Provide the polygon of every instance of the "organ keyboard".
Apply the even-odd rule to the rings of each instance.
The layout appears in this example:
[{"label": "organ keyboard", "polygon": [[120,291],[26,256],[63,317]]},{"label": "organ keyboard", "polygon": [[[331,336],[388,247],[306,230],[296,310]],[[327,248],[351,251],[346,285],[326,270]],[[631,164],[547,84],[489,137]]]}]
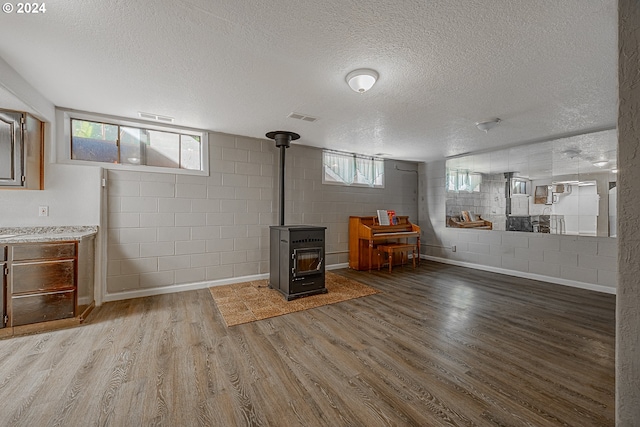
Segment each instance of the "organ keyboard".
[{"label": "organ keyboard", "polygon": [[404,240],[405,244],[411,238],[415,238],[417,255],[419,260],[420,246],[420,227],[410,222],[407,216],[397,216],[397,224],[385,226],[379,224],[377,216],[350,216],[349,221],[349,267],[358,270],[370,270],[373,266],[373,256],[379,256],[376,246],[388,244]]}]

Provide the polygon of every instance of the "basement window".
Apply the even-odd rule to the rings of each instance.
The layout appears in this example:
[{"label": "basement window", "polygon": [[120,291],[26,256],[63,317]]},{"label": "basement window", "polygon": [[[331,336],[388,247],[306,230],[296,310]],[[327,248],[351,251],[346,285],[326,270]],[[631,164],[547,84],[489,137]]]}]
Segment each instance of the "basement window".
[{"label": "basement window", "polygon": [[64,112],[64,137],[69,143],[66,158],[72,162],[85,164],[100,163],[102,167],[155,172],[162,172],[204,175],[208,174],[208,166],[207,133],[200,131],[176,127],[162,126],[118,118],[70,112]]},{"label": "basement window", "polygon": [[482,183],[482,174],[471,172],[467,170],[462,170],[446,169],[446,192],[466,192],[470,193],[475,192],[480,192],[480,187]]},{"label": "basement window", "polygon": [[384,188],[384,160],[377,158],[355,154],[323,150],[323,184],[329,184],[351,186],[364,186],[376,188]]}]

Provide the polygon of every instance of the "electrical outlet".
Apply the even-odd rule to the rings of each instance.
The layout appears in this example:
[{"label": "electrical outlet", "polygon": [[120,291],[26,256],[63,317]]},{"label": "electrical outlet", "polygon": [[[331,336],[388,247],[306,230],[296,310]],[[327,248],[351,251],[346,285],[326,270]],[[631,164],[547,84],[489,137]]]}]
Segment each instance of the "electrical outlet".
[{"label": "electrical outlet", "polygon": [[456,252],[456,247],[457,246],[453,245],[451,247],[452,252]]},{"label": "electrical outlet", "polygon": [[49,207],[47,206],[39,206],[39,216],[41,217],[45,217],[49,215]]}]

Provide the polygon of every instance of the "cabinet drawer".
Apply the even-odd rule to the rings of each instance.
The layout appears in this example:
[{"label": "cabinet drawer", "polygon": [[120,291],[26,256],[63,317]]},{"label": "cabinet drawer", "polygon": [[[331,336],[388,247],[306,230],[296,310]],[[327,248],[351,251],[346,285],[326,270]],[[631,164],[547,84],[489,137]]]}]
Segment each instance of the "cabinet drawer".
[{"label": "cabinet drawer", "polygon": [[74,317],[75,305],[75,291],[71,290],[58,292],[19,296],[13,296],[11,303],[11,320],[12,326],[17,326],[41,322],[61,319]]},{"label": "cabinet drawer", "polygon": [[75,287],[75,260],[61,260],[53,261],[12,264],[11,269],[12,285],[11,290],[12,294],[40,291],[47,291],[59,288],[68,288]]},{"label": "cabinet drawer", "polygon": [[21,244],[12,246],[12,257],[13,261],[44,259],[61,258],[73,258],[76,254],[76,242],[62,242],[60,243]]}]

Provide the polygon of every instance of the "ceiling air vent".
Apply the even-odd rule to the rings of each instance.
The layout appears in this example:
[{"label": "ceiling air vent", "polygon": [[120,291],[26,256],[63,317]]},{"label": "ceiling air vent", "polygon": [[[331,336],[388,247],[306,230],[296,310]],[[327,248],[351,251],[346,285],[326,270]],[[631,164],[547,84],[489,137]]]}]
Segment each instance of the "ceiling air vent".
[{"label": "ceiling air vent", "polygon": [[306,115],[299,113],[291,112],[287,117],[291,118],[305,121],[310,122],[314,122],[318,120],[318,118],[311,116]]},{"label": "ceiling air vent", "polygon": [[168,123],[173,123],[174,119],[173,117],[165,116],[158,115],[150,113],[138,112],[139,117],[143,119],[157,121]]}]

